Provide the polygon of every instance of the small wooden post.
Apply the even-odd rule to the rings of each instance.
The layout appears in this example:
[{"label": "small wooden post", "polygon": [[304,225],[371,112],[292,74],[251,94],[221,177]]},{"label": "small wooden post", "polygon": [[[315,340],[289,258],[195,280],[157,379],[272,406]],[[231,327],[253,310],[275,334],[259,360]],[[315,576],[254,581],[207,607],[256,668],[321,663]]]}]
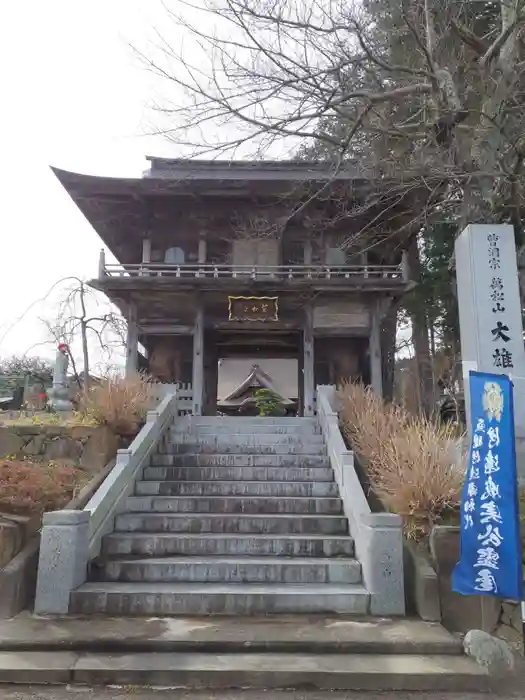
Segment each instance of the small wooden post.
[{"label": "small wooden post", "polygon": [[138,328],[136,314],[136,308],[133,302],[129,302],[129,306],[127,324],[126,353],[126,362],[125,373],[127,377],[131,376],[138,371]]},{"label": "small wooden post", "polygon": [[193,338],[193,366],[192,381],[193,403],[192,415],[202,415],[203,400],[204,356],[203,348],[204,330],[204,313],[201,301],[199,305],[196,316]]},{"label": "small wooden post", "polygon": [[147,269],[151,262],[151,238],[143,238],[142,245],[142,268],[140,272],[140,276],[147,276],[149,273],[148,269]]},{"label": "small wooden post", "polygon": [[374,392],[377,396],[382,398],[383,394],[382,379],[381,332],[382,306],[380,301],[374,307],[371,316],[371,327],[369,339],[370,368],[371,378],[371,385]]},{"label": "small wooden post", "polygon": [[98,272],[98,276],[99,280],[104,278],[106,274],[105,267],[105,250],[103,248],[100,250],[99,259]]},{"label": "small wooden post", "polygon": [[303,416],[313,416],[315,412],[314,404],[315,396],[314,365],[314,348],[313,325],[313,309],[309,303],[305,308],[305,319],[303,333],[303,378],[304,384],[303,399],[304,403],[303,408]]}]

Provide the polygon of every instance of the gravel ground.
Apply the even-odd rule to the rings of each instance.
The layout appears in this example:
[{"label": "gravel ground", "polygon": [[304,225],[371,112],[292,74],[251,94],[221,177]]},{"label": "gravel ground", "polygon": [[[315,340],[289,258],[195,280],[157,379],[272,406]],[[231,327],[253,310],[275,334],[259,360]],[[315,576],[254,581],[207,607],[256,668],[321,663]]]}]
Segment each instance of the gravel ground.
[{"label": "gravel ground", "polygon": [[0,686],[0,700],[123,700],[128,697],[137,700],[187,700],[479,700],[496,697],[500,700],[514,700],[525,697],[525,683],[523,683],[520,690],[495,696],[482,694],[390,692],[378,693],[340,691],[329,692],[315,691],[309,692],[268,690],[270,691],[192,691],[160,689],[148,689],[135,687],[119,688],[102,688],[98,689],[78,687],[46,687]]}]

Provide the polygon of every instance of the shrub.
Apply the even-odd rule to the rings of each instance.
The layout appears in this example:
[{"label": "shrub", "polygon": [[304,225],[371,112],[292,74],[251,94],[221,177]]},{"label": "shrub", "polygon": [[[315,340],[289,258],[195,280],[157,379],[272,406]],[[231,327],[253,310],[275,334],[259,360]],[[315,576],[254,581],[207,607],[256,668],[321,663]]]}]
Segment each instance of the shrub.
[{"label": "shrub", "polygon": [[0,461],[0,511],[18,514],[35,514],[61,508],[67,504],[73,496],[77,485],[85,478],[85,474],[80,470],[64,466],[35,464],[27,461],[5,459]]},{"label": "shrub", "polygon": [[287,413],[282,398],[274,391],[270,389],[258,389],[255,393],[255,403],[259,411],[259,416],[283,416]]},{"label": "shrub", "polygon": [[117,376],[105,379],[90,387],[85,394],[81,395],[79,401],[79,411],[85,419],[94,424],[106,426],[118,435],[130,435],[136,433],[145,420],[147,411],[152,409],[156,406],[157,384],[143,374],[137,374],[130,377],[121,377]]},{"label": "shrub", "polygon": [[370,390],[358,384],[345,384],[340,391],[342,428],[366,471],[371,487],[387,509],[402,516],[408,536],[417,539],[427,534],[432,526],[448,514],[458,509],[466,464],[466,455],[458,446],[456,427],[449,424],[440,424],[421,417],[413,417],[399,407],[385,404]]}]

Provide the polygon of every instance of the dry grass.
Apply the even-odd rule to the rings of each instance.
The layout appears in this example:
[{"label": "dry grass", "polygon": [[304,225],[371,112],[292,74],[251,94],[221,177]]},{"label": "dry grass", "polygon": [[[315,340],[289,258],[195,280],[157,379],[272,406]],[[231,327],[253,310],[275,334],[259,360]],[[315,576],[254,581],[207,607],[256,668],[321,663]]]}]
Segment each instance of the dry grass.
[{"label": "dry grass", "polygon": [[73,498],[77,490],[86,482],[87,476],[85,472],[74,468],[50,463],[46,465],[30,462],[26,460],[19,460],[1,459],[0,464],[0,511],[23,515],[31,515],[62,508]]},{"label": "dry grass", "polygon": [[402,516],[408,536],[417,539],[427,534],[431,527],[459,506],[466,454],[460,452],[457,446],[457,432],[454,426],[438,424],[423,418],[414,418],[401,408],[385,404],[369,390],[358,384],[345,384],[340,391],[342,428],[365,469],[372,488],[387,509]]},{"label": "dry grass", "polygon": [[123,377],[117,376],[105,379],[90,388],[87,393],[79,397],[79,411],[84,418],[93,424],[106,426],[118,435],[131,435],[136,433],[145,420],[147,411],[153,409],[156,404],[157,385],[150,378],[143,374],[138,374],[131,377]]},{"label": "dry grass", "polygon": [[55,426],[72,427],[82,425],[89,425],[91,424],[87,417],[76,412],[68,413],[64,415],[42,411],[40,412],[22,411],[0,413],[0,426],[12,427],[33,425],[36,426]]}]

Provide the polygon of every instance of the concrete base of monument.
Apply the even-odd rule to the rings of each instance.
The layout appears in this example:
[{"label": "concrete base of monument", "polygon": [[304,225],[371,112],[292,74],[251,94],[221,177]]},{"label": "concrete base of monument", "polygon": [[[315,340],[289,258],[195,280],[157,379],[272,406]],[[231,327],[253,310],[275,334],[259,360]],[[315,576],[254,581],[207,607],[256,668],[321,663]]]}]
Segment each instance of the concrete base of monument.
[{"label": "concrete base of monument", "polygon": [[267,616],[263,617],[146,619],[118,618],[40,618],[25,615],[0,623],[0,683],[68,683],[84,685],[136,685],[197,688],[308,688],[313,689],[475,691],[488,689],[490,678],[486,670],[464,655],[460,641],[439,625],[410,619],[386,619],[337,616]]},{"label": "concrete base of monument", "polygon": [[516,452],[518,481],[520,486],[525,488],[525,436],[521,437],[519,435],[516,439]]}]

